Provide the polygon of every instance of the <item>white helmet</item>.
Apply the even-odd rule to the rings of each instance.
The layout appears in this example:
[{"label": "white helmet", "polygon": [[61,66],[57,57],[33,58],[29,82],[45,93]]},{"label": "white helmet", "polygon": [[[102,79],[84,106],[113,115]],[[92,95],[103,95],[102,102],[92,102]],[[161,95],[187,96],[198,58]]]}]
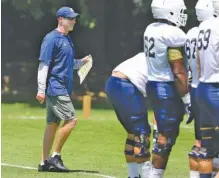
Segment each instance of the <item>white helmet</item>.
[{"label": "white helmet", "polygon": [[212,0],[213,4],[214,11],[214,15],[216,15],[216,17],[219,17],[219,0]]},{"label": "white helmet", "polygon": [[198,1],[195,7],[196,11],[196,15],[198,20],[199,21],[201,22],[213,17],[214,13],[214,10],[212,0],[198,0]]},{"label": "white helmet", "polygon": [[165,19],[173,23],[177,26],[179,27],[184,25],[185,27],[188,16],[183,12],[186,10],[186,6],[185,5],[184,0],[153,0],[151,5],[153,16],[156,19]]}]

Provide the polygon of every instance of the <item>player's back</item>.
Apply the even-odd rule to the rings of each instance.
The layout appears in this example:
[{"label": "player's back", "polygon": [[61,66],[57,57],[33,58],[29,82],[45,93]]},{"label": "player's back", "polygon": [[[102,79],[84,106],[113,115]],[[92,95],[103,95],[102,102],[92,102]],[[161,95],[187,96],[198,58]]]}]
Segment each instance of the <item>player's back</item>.
[{"label": "player's back", "polygon": [[199,28],[197,27],[193,27],[193,28],[189,30],[187,34],[187,38],[185,46],[185,51],[186,57],[188,61],[188,63],[192,72],[192,81],[191,86],[195,88],[196,88],[199,82],[197,66],[197,40],[199,32]]},{"label": "player's back", "polygon": [[206,83],[215,83],[215,82],[219,83],[219,19],[217,18],[212,18],[210,19],[205,21],[200,24],[199,29],[199,33],[197,42],[200,58],[200,69],[201,67],[200,75],[201,73],[200,81]]},{"label": "player's back", "polygon": [[183,47],[185,43],[186,39],[186,34],[180,29],[174,26],[170,25],[166,23],[157,22],[149,25],[146,29],[144,33],[144,50],[148,59],[147,61],[148,65],[148,80],[151,81],[174,81],[174,77],[171,69],[169,64],[168,55],[168,48],[171,47]]},{"label": "player's back", "polygon": [[121,72],[128,77],[131,82],[141,91],[144,96],[146,96],[146,91],[145,91],[147,80],[148,75],[146,59],[144,52],[141,52],[129,59],[128,59],[117,66],[113,71],[117,71]]}]

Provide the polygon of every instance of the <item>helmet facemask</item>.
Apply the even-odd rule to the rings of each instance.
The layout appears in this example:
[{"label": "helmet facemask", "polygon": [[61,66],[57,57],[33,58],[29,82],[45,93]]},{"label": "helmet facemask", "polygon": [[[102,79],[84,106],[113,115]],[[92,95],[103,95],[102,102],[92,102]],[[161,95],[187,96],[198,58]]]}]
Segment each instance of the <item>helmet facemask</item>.
[{"label": "helmet facemask", "polygon": [[180,10],[173,12],[175,11],[171,12],[170,13],[170,14],[167,20],[171,21],[173,23],[178,27],[182,27],[186,26],[186,21],[187,23],[188,16],[185,12],[186,8],[184,7],[185,8],[181,8]]}]

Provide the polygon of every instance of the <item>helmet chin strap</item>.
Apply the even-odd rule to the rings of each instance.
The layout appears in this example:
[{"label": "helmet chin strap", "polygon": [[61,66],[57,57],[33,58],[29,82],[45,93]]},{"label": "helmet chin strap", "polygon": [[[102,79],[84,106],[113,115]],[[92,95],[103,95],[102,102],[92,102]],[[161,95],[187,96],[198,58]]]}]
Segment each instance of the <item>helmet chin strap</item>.
[{"label": "helmet chin strap", "polygon": [[175,26],[177,25],[165,19],[156,19],[157,22],[164,23]]}]

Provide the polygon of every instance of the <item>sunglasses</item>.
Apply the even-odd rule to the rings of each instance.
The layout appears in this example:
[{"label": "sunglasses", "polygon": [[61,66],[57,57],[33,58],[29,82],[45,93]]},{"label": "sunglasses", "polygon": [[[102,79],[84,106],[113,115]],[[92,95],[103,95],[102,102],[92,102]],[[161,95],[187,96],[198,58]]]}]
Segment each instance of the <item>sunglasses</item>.
[{"label": "sunglasses", "polygon": [[75,20],[77,18],[67,17],[63,17],[66,19],[71,20]]}]

